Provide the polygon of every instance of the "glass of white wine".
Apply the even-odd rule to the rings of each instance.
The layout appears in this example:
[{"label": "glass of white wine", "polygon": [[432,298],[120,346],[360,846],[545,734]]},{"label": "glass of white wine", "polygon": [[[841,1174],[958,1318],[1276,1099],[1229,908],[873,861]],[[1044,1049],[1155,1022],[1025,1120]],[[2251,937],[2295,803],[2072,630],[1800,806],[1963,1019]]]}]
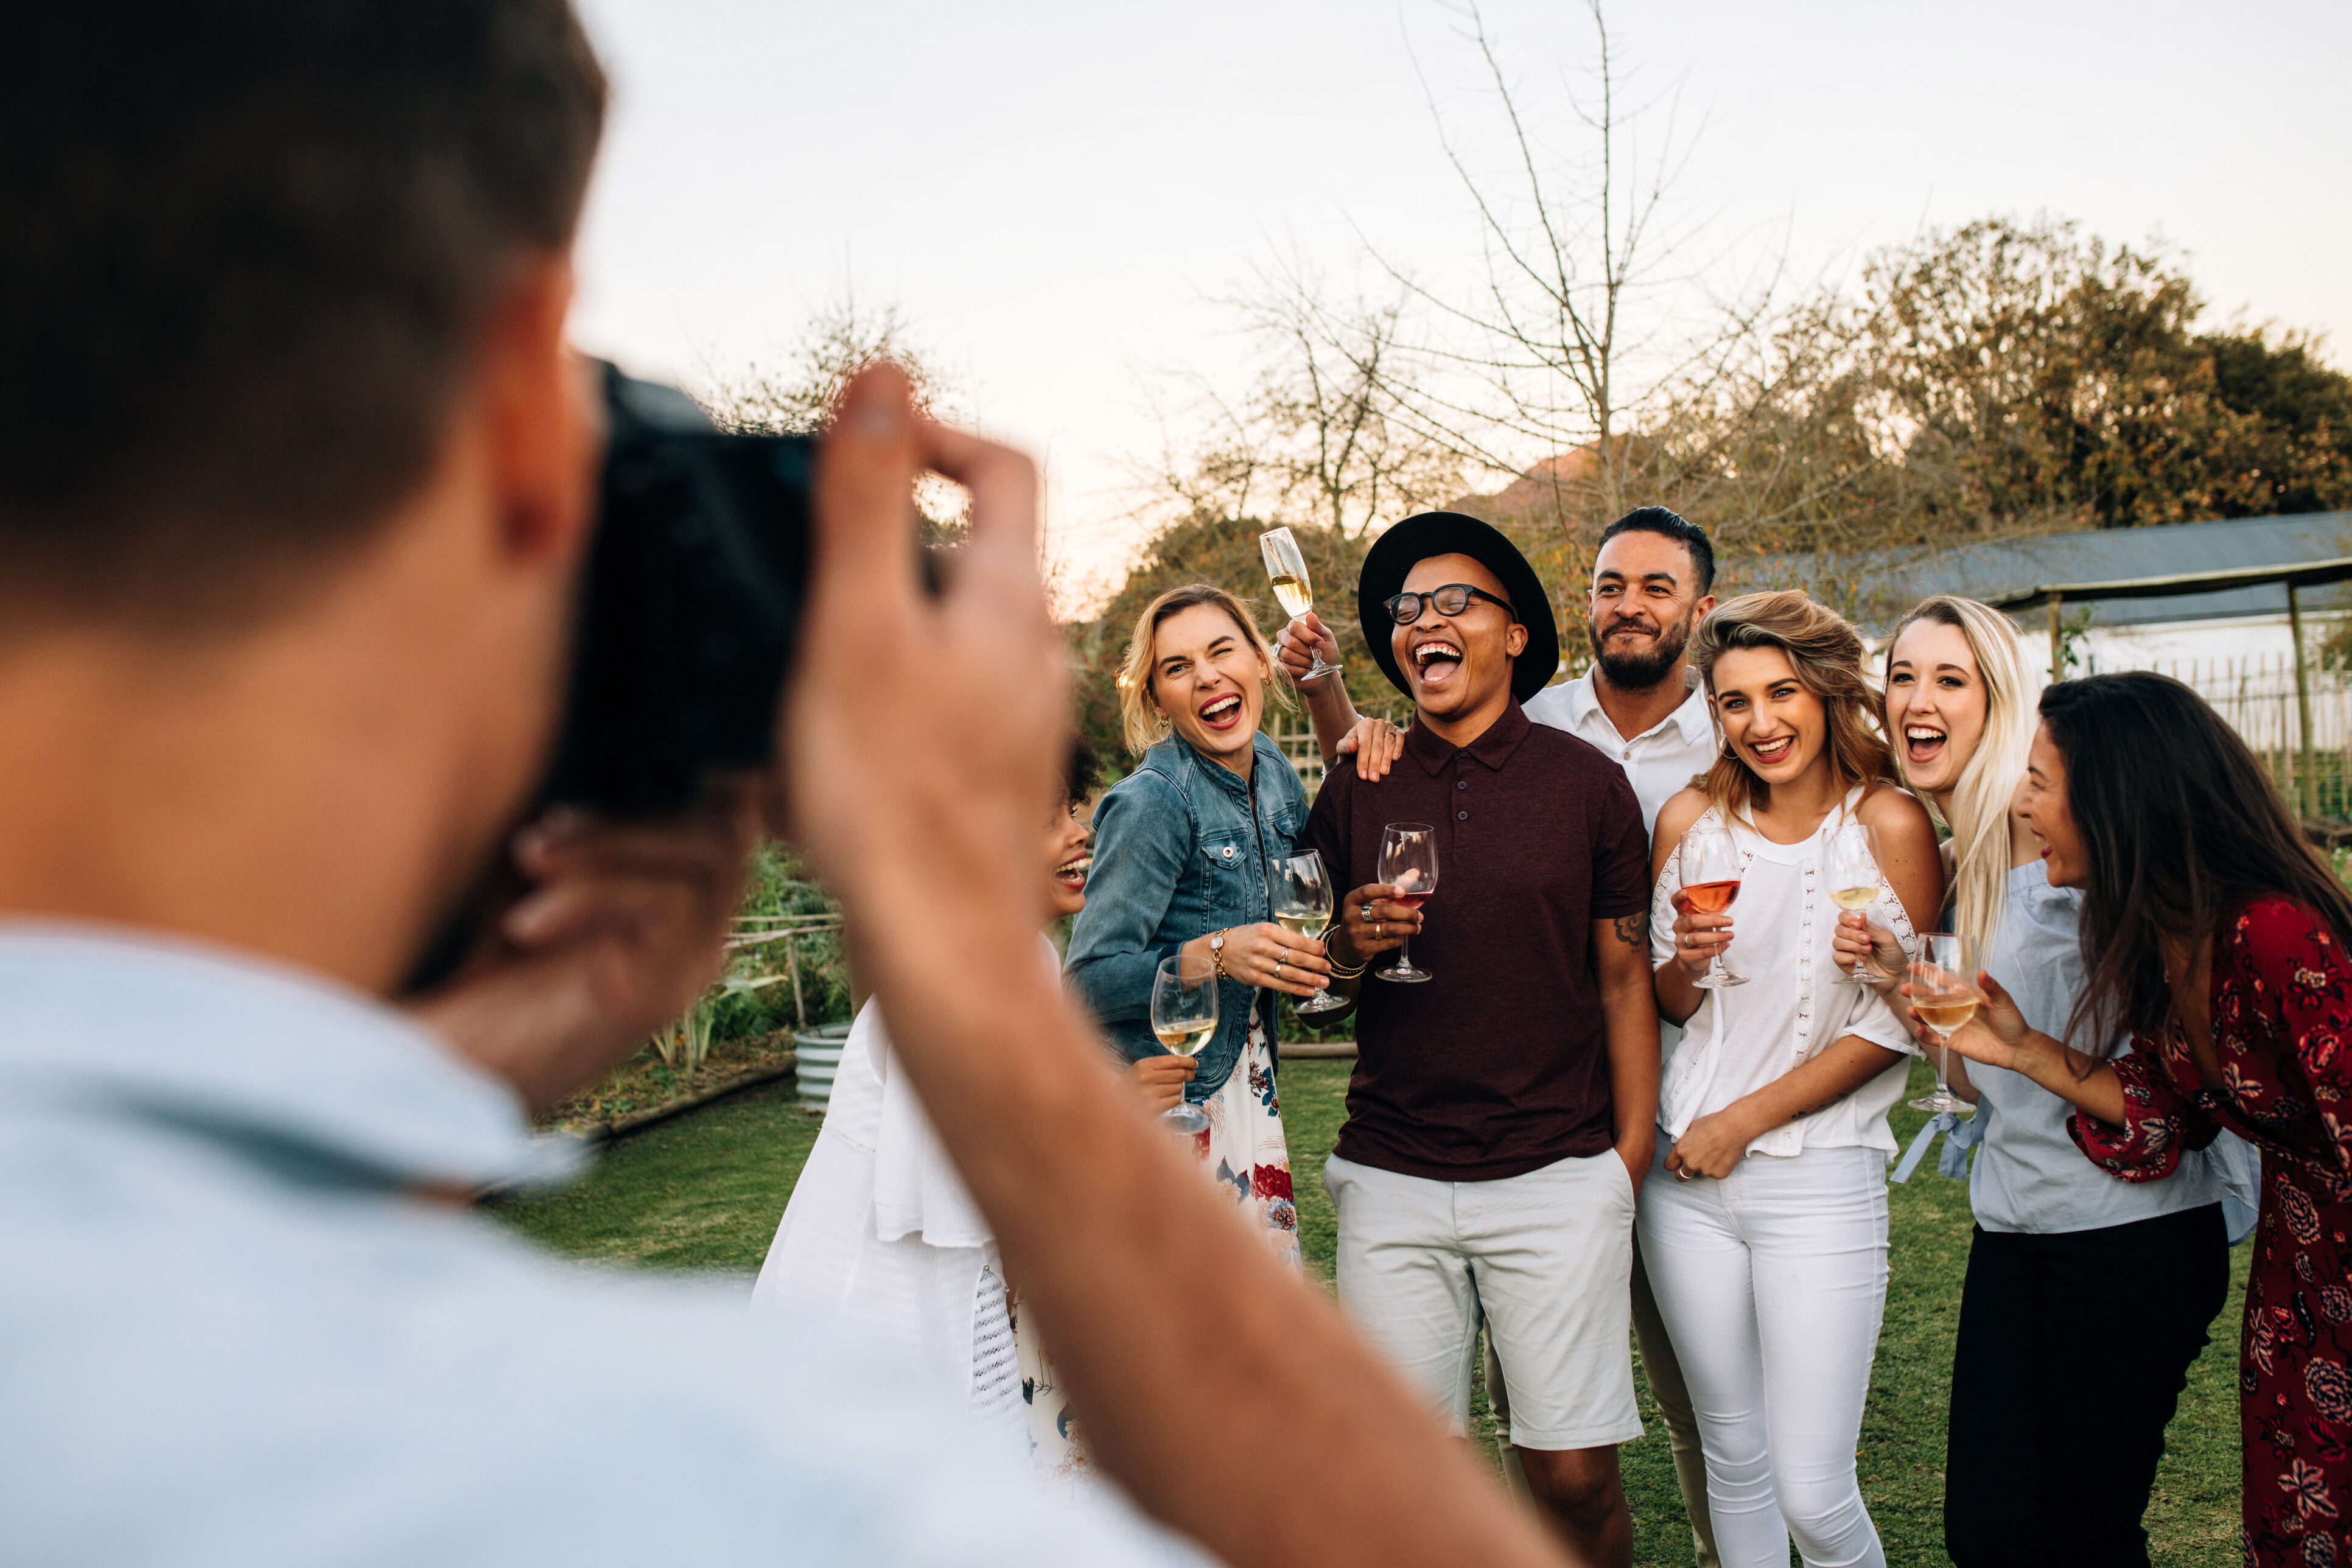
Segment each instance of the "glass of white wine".
[{"label": "glass of white wine", "polygon": [[[1259,535],[1262,556],[1276,596],[1294,622],[1312,610],[1312,594],[1309,574],[1301,551],[1289,527],[1279,527]],[[1314,680],[1336,672],[1336,668],[1324,662],[1318,650],[1308,669],[1297,678],[1300,681]]]},{"label": "glass of white wine", "polygon": [[1957,933],[1931,933],[1922,936],[1918,958],[1908,965],[1910,1007],[1939,1038],[1933,1062],[1936,1078],[1935,1093],[1910,1102],[1914,1108],[1935,1112],[1972,1113],[1974,1108],[1948,1089],[1947,1066],[1951,1034],[1969,1021],[1983,1000],[1972,981],[1976,967],[1968,939]]},{"label": "glass of white wine", "polygon": [[[1883,879],[1870,828],[1856,821],[1839,827],[1830,839],[1825,857],[1824,876],[1831,900],[1844,913],[1858,914],[1879,898]],[[1831,983],[1850,985],[1860,984],[1859,964],[1853,970],[1842,969]]]},{"label": "glass of white wine", "polygon": [[[1152,1029],[1160,1043],[1175,1056],[1195,1057],[1216,1029],[1219,1020],[1219,984],[1213,962],[1180,953],[1162,961],[1156,972],[1150,1006]],[[1210,1121],[1199,1108],[1180,1098],[1178,1105],[1162,1114],[1161,1121],[1171,1131],[1191,1137],[1208,1130]]]},{"label": "glass of white wine", "polygon": [[[1321,938],[1330,926],[1335,896],[1319,853],[1311,850],[1278,862],[1275,873],[1273,913],[1277,923],[1296,933]],[[1297,1002],[1295,1012],[1302,1016],[1341,1010],[1347,1005],[1327,988],[1312,997]]]}]

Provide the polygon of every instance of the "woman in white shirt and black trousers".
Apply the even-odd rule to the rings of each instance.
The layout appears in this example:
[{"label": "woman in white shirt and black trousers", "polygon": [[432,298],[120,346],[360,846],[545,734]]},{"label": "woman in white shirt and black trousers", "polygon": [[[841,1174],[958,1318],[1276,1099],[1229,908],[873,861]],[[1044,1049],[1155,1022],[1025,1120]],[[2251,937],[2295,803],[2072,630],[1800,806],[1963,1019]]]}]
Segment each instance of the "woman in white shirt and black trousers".
[{"label": "woman in white shirt and black trousers", "polygon": [[[1785,1568],[1792,1536],[1808,1568],[1885,1564],[1885,1553],[1860,1493],[1854,1458],[1888,1279],[1885,1163],[1895,1149],[1886,1115],[1904,1089],[1912,1036],[1884,999],[1867,986],[1842,984],[1833,949],[1838,913],[1822,862],[1832,834],[1851,821],[1874,828],[1883,880],[1870,918],[1907,942],[1936,918],[1943,886],[1934,832],[1925,809],[1895,784],[1853,626],[1799,592],[1747,595],[1712,611],[1691,645],[1724,744],[1708,773],[1662,808],[1654,837],[1653,942],[1659,1012],[1688,1029],[1661,1087],[1659,1168],[1642,1189],[1636,1224],[1660,1310],[1681,1359],[1704,1446],[1716,1544],[1725,1568]],[[1727,826],[1744,862],[1736,915],[1686,912],[1676,852],[1685,832]],[[1722,952],[1747,984],[1706,990],[1694,984]]]}]

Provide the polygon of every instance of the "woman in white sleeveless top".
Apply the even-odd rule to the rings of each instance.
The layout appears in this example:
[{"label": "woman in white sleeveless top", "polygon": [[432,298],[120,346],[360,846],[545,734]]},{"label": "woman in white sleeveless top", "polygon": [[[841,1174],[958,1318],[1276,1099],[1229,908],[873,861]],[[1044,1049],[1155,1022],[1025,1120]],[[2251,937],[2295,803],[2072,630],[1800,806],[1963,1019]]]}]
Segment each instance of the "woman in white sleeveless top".
[{"label": "woman in white sleeveless top", "polygon": [[[1888,1233],[1885,1168],[1895,1147],[1886,1114],[1904,1090],[1911,1034],[1871,988],[1835,983],[1837,913],[1822,862],[1831,835],[1853,820],[1874,828],[1884,881],[1869,916],[1907,942],[1936,917],[1943,889],[1933,827],[1917,802],[1897,787],[1861,667],[1862,642],[1850,624],[1798,592],[1748,595],[1711,612],[1691,643],[1725,745],[1710,773],[1662,807],[1654,840],[1653,942],[1660,1013],[1688,1029],[1661,1087],[1659,1164],[1642,1189],[1636,1223],[1662,1315],[1681,1358],[1703,1444],[1717,1550],[1725,1568],[1785,1568],[1792,1535],[1807,1568],[1884,1565],[1885,1557],[1859,1491],[1854,1455],[1885,1300]],[[1744,862],[1737,904],[1725,915],[1685,911],[1675,850],[1687,830],[1728,824]],[[1747,984],[1711,991],[1693,984],[1720,952]]]}]

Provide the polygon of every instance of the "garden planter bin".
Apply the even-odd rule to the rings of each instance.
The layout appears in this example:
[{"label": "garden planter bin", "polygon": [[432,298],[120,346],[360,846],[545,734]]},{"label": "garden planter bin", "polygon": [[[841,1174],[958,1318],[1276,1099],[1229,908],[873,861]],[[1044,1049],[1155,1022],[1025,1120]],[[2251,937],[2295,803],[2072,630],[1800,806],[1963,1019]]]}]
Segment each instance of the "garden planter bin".
[{"label": "garden planter bin", "polygon": [[805,1108],[821,1113],[826,1109],[851,1026],[844,1022],[794,1032],[797,1087],[801,1104]]}]

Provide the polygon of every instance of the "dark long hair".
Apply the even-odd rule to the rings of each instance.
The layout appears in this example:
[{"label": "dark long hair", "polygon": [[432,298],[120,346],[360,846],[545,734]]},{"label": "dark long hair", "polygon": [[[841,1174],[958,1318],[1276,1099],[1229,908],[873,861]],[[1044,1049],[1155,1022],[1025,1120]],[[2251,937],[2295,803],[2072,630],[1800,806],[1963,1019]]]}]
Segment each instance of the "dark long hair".
[{"label": "dark long hair", "polygon": [[2119,1030],[2152,1035],[2169,1025],[2176,1009],[2162,960],[2165,942],[2193,945],[2254,897],[2284,896],[2307,905],[2344,937],[2352,933],[2352,896],[2314,847],[2247,744],[2189,687],[2151,671],[2100,675],[2053,684],[2042,694],[2039,712],[2066,767],[2066,801],[2090,868],[2080,930],[2088,983],[2067,1024],[2068,1040],[2087,1039],[2093,1055]]}]

